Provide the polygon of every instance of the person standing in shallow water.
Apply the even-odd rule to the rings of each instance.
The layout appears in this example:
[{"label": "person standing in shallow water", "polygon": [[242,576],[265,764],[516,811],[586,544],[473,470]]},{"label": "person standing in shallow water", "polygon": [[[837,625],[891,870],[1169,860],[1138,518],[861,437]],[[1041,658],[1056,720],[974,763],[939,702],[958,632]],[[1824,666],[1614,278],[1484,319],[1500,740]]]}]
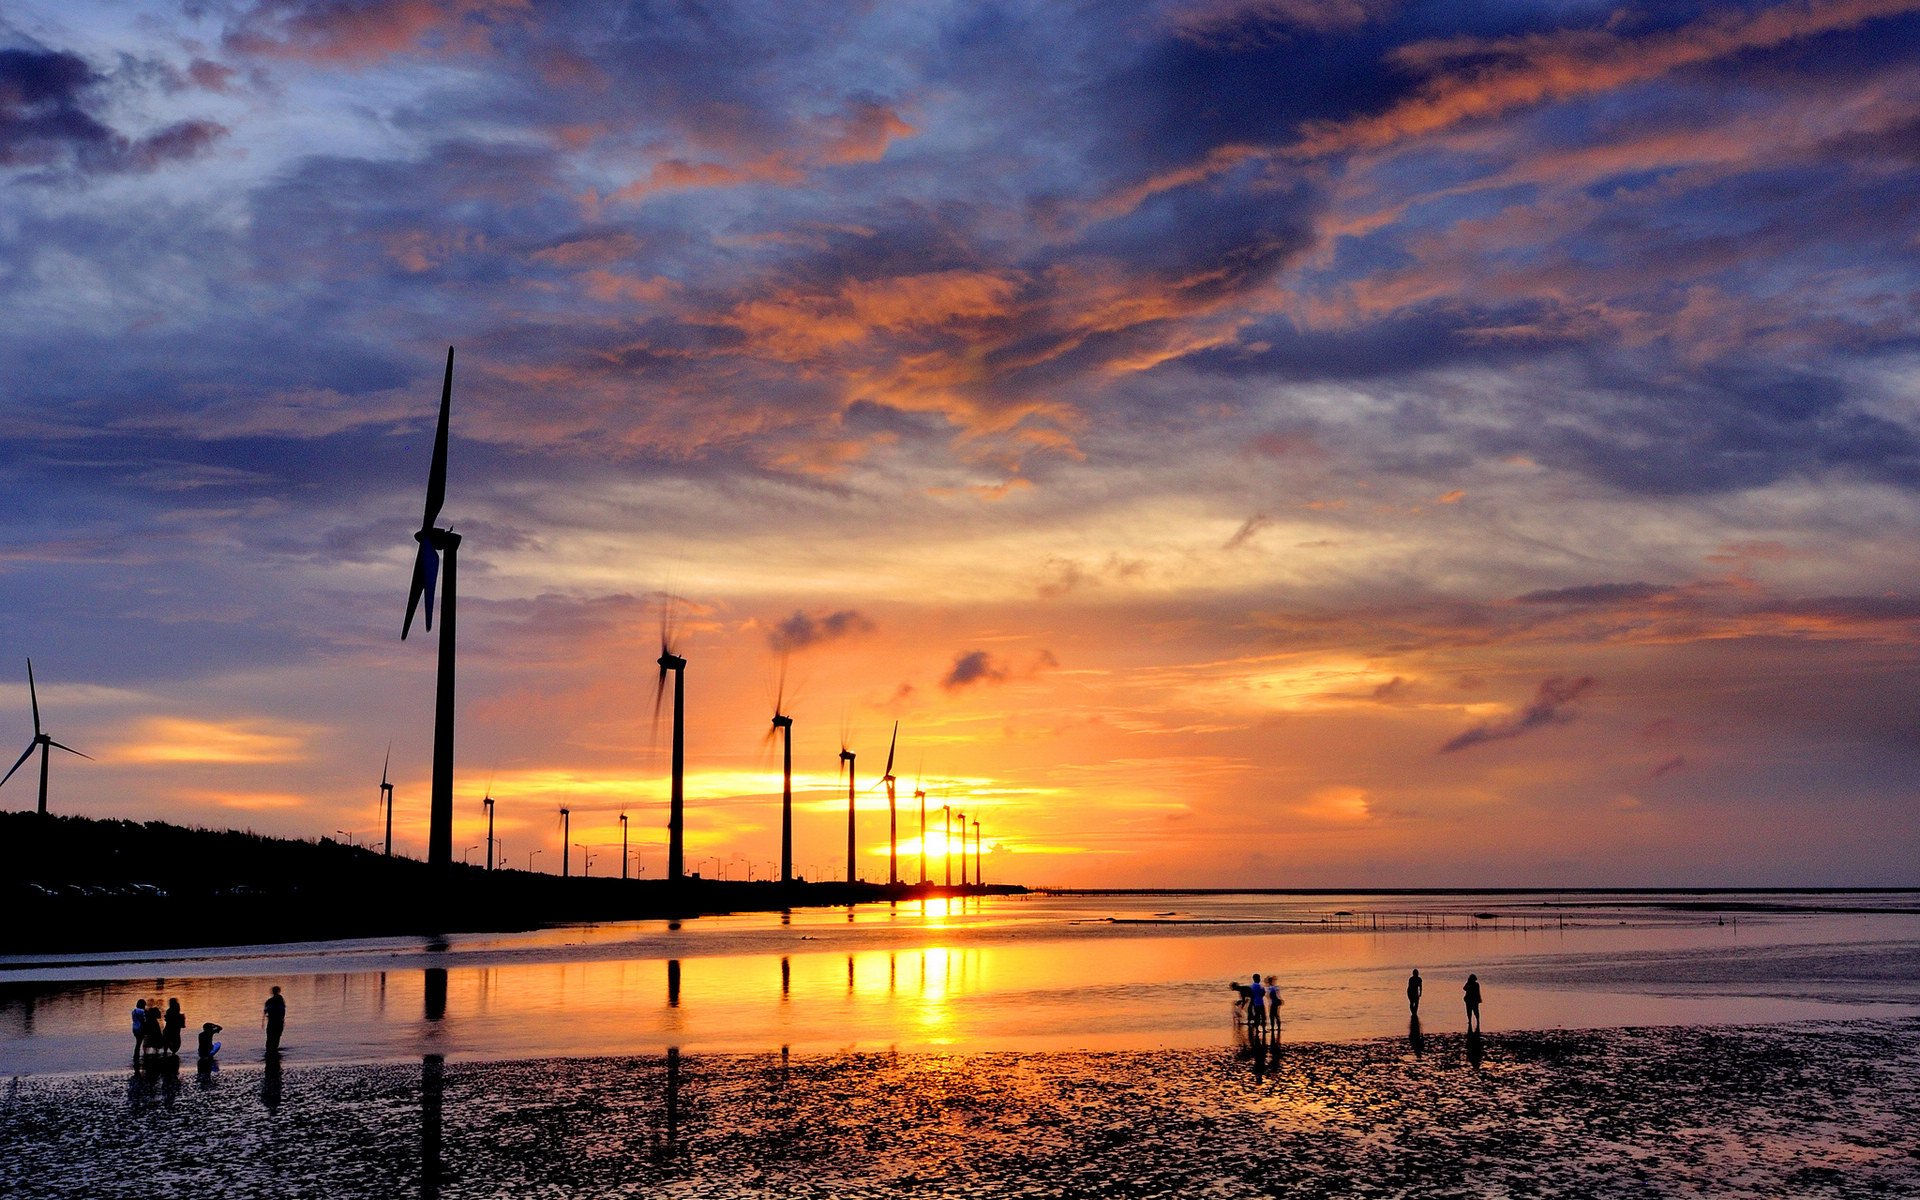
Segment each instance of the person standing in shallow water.
[{"label": "person standing in shallow water", "polygon": [[1416,967],[1413,972],[1407,984],[1406,991],[1410,1009],[1410,1014],[1417,1017],[1419,1005],[1423,994],[1424,984]]},{"label": "person standing in shallow water", "polygon": [[185,1018],[177,998],[170,998],[163,1019],[163,1048],[166,1053],[177,1057],[181,1044]]},{"label": "person standing in shallow water", "polygon": [[1265,1022],[1266,990],[1259,973],[1253,975],[1248,994],[1248,1026],[1250,1030],[1263,1029]]},{"label": "person standing in shallow water", "polygon": [[286,1004],[281,994],[281,989],[277,985],[270,988],[270,995],[263,1005],[263,1014],[266,1032],[266,1053],[271,1056],[278,1054],[281,1037],[284,1029],[286,1010]]},{"label": "person standing in shallow water", "polygon": [[1480,1006],[1482,998],[1481,988],[1476,974],[1470,974],[1463,989],[1467,1017],[1468,1031],[1476,1033],[1480,1031]]},{"label": "person standing in shallow water", "polygon": [[146,1026],[148,1015],[145,998],[137,999],[131,1014],[131,1024],[133,1040],[133,1052],[135,1059],[139,1057],[146,1034]]}]

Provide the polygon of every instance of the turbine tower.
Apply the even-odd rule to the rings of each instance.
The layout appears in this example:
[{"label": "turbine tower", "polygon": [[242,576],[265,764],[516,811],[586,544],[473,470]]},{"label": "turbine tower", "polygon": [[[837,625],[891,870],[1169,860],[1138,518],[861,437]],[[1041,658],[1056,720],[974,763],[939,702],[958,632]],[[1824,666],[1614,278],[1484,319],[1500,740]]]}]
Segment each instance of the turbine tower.
[{"label": "turbine tower", "polygon": [[960,858],[962,870],[961,886],[964,890],[967,884],[966,832],[967,826],[967,818],[964,812],[955,813],[959,817],[962,837],[961,854]]},{"label": "turbine tower", "polygon": [[390,857],[392,844],[392,816],[394,788],[388,778],[391,753],[391,744],[390,742],[383,765],[383,772],[380,787],[381,798],[385,809],[385,829],[384,856]]},{"label": "turbine tower", "polygon": [[686,659],[674,653],[670,645],[670,630],[663,616],[661,653],[657,661],[660,670],[656,689],[655,718],[657,722],[669,672],[673,672],[673,724],[671,750],[671,772],[667,876],[671,882],[682,882],[684,859],[684,674]]},{"label": "turbine tower", "polygon": [[856,880],[855,803],[855,787],[854,774],[856,754],[843,744],[839,757],[846,774],[848,785],[847,880],[850,884]]},{"label": "turbine tower", "polygon": [[783,773],[780,878],[783,885],[792,884],[792,733],[793,719],[782,711],[784,703],[784,678],[780,690],[776,697],[769,738],[777,733],[783,736]]},{"label": "turbine tower", "polygon": [[983,865],[981,857],[980,821],[976,818],[973,822],[975,858],[974,887],[984,889]]},{"label": "turbine tower", "polygon": [[486,810],[488,824],[487,841],[487,868],[490,872],[494,869],[495,849],[494,823],[495,817],[495,801],[490,794],[490,781],[483,799],[483,804]]},{"label": "turbine tower", "polygon": [[622,830],[622,862],[621,877],[623,881],[629,879],[628,820],[628,815],[623,812],[619,816],[619,820]]},{"label": "turbine tower", "polygon": [[952,888],[952,849],[951,844],[952,822],[952,805],[943,803],[942,808],[945,824],[943,839],[943,854],[945,861],[945,887]]},{"label": "turbine tower", "polygon": [[880,782],[885,785],[889,803],[889,874],[888,881],[890,886],[898,883],[897,862],[897,833],[896,778],[892,771],[897,743],[898,724],[896,720],[890,742],[886,767]]},{"label": "turbine tower", "polygon": [[48,780],[50,749],[57,748],[90,760],[90,756],[52,739],[42,728],[37,702],[37,694],[30,658],[27,662],[29,678],[30,698],[35,734],[24,752],[4,777],[0,777],[0,787],[30,758],[37,747],[41,754],[38,799],[38,814],[43,817],[47,815]]},{"label": "turbine tower", "polygon": [[563,849],[563,878],[569,877],[570,871],[570,808],[563,806],[558,809],[563,829],[562,837]]},{"label": "turbine tower", "polygon": [[422,525],[414,536],[419,545],[401,638],[405,639],[424,595],[426,628],[433,628],[435,585],[443,569],[433,760],[429,821],[428,865],[450,873],[452,840],[457,556],[461,535],[434,525],[445,499],[453,349],[449,347]]},{"label": "turbine tower", "polygon": [[916,787],[913,795],[919,801],[920,817],[920,836],[919,840],[920,862],[919,882],[922,886],[929,882],[927,871],[927,855],[926,844],[927,840],[926,805],[927,794],[916,778]]}]

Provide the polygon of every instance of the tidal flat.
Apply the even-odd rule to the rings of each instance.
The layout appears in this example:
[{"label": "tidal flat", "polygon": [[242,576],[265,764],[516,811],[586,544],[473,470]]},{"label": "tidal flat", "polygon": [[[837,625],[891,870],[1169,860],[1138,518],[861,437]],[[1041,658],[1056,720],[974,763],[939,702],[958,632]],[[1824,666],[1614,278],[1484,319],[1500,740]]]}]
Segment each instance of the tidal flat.
[{"label": "tidal flat", "polygon": [[1883,1196],[1920,1194],[1920,1149],[1910,1125],[1920,1106],[1920,1019],[1490,1033],[1475,1047],[1456,1032],[1368,1040],[1134,1052],[825,1054],[725,1054],[325,1065],[234,1063],[204,1074],[188,1056],[176,1069],[15,1077],[0,1108],[0,1193],[15,1197],[150,1196],[993,1196]]}]

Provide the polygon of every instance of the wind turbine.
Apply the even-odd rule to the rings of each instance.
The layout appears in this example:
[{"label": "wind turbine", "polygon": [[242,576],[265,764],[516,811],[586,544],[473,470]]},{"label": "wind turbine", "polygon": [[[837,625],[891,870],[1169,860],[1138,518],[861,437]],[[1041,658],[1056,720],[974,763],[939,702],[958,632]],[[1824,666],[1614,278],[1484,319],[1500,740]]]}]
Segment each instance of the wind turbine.
[{"label": "wind turbine", "polygon": [[570,869],[570,811],[569,807],[561,806],[559,812],[563,828],[562,842],[563,846],[563,878],[569,877]]},{"label": "wind turbine", "polygon": [[897,833],[896,778],[892,772],[897,742],[898,724],[896,720],[893,730],[886,767],[880,782],[886,786],[889,804],[889,885],[898,884],[897,865]]},{"label": "wind turbine", "polygon": [[942,808],[945,824],[943,839],[943,848],[945,863],[945,887],[952,888],[952,850],[951,843],[952,821],[952,809],[950,804],[943,803]]},{"label": "wind turbine", "polygon": [[686,659],[675,654],[670,645],[671,628],[663,612],[661,638],[661,654],[657,660],[660,670],[656,689],[655,718],[657,722],[669,670],[673,673],[674,679],[670,806],[669,817],[668,880],[677,883],[682,880],[684,857],[684,672]]},{"label": "wind turbine", "polygon": [[495,800],[490,796],[491,777],[483,797],[483,804],[486,810],[488,824],[487,843],[487,868],[490,872],[494,869],[495,851],[494,823],[495,819]]},{"label": "wind turbine", "polygon": [[843,743],[839,756],[846,774],[848,786],[847,879],[850,884],[856,880],[855,805],[856,795],[854,777],[856,754]]},{"label": "wind turbine", "polygon": [[628,815],[623,812],[619,815],[619,820],[622,830],[622,858],[621,877],[623,881],[628,879],[629,875],[628,830]]},{"label": "wind turbine", "polygon": [[793,718],[782,711],[784,706],[784,670],[777,694],[768,739],[777,733],[783,735],[783,774],[780,877],[783,885],[792,884],[792,736]]},{"label": "wind turbine", "polygon": [[977,818],[973,821],[975,856],[974,884],[976,888],[984,888],[983,865],[981,857],[981,846],[980,823]]},{"label": "wind turbine", "polygon": [[957,812],[956,814],[960,819],[960,826],[962,835],[961,856],[962,875],[961,886],[963,890],[967,885],[966,835],[967,821],[965,812]]},{"label": "wind turbine", "polygon": [[920,884],[924,885],[928,883],[927,864],[926,791],[918,785],[920,780],[916,779],[916,787],[913,794],[919,803],[920,813],[920,837],[919,841],[920,853]]},{"label": "wind turbine", "polygon": [[457,554],[461,535],[434,525],[445,499],[453,351],[449,346],[422,524],[414,536],[419,545],[401,638],[405,640],[424,594],[426,628],[432,630],[435,586],[444,566],[436,693],[434,747],[429,822],[428,863],[444,872],[450,871],[452,843]]},{"label": "wind turbine", "polygon": [[392,814],[394,789],[388,778],[388,769],[390,765],[391,747],[390,742],[383,765],[383,772],[380,787],[381,796],[385,809],[385,839],[383,855],[387,857],[391,857],[392,831]]},{"label": "wind turbine", "polygon": [[51,748],[58,748],[90,760],[92,757],[56,741],[43,731],[37,704],[37,695],[30,658],[27,662],[29,678],[30,697],[34,726],[34,736],[21,756],[4,777],[0,777],[0,787],[30,758],[37,747],[41,753],[38,801],[38,815],[47,816],[48,765]]}]

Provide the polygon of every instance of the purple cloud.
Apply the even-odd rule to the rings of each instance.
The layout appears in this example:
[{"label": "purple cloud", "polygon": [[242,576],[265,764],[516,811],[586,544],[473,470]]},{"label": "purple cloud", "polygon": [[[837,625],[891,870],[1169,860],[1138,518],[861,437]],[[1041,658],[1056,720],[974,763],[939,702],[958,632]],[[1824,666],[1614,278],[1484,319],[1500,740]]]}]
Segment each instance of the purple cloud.
[{"label": "purple cloud", "polygon": [[1571,722],[1577,714],[1568,710],[1580,696],[1593,686],[1595,679],[1584,676],[1570,680],[1557,676],[1543,681],[1531,703],[1516,716],[1506,721],[1482,723],[1459,734],[1442,746],[1439,753],[1451,753],[1486,743],[1517,738],[1539,729]]}]

